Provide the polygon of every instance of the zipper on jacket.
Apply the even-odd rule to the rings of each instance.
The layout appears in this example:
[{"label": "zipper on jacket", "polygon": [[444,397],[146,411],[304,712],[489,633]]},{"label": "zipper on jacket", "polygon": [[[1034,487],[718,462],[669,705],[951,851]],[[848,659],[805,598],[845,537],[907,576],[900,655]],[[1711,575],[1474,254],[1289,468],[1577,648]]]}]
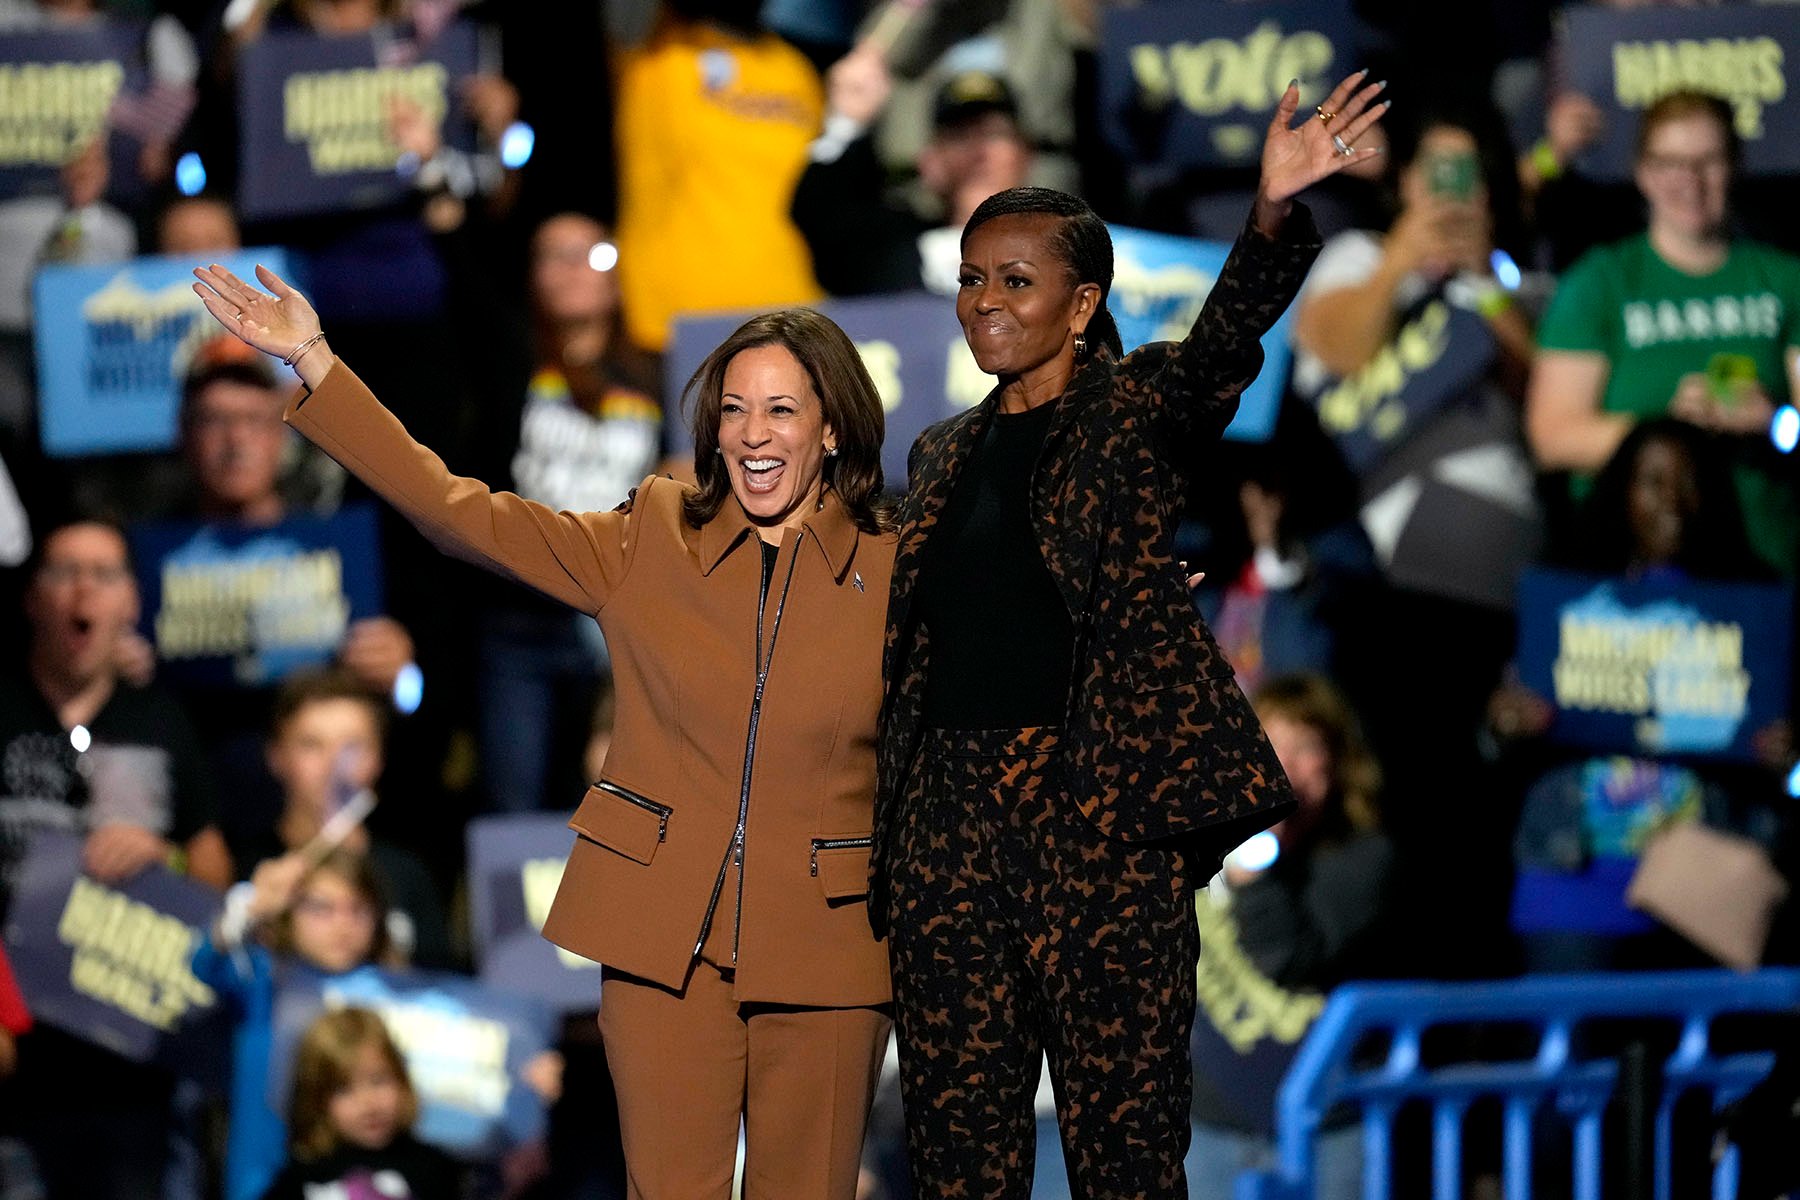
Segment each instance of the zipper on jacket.
[{"label": "zipper on jacket", "polygon": [[796,546],[775,612],[767,658],[763,653],[762,641],[768,588],[759,571],[759,591],[755,653],[757,661],[755,688],[747,733],[738,815],[733,837],[723,858],[712,888],[703,922],[693,952],[694,958],[699,955],[708,937],[728,870],[735,863],[739,869],[738,892],[738,913],[733,925],[732,966],[736,963],[741,921],[743,845],[761,703],[780,625],[780,618],[800,549]]},{"label": "zipper on jacket", "polygon": [[607,781],[598,781],[593,786],[657,816],[659,821],[658,843],[665,842],[667,825],[672,812],[672,808],[649,799],[639,794]]},{"label": "zipper on jacket", "polygon": [[811,842],[811,863],[810,876],[817,877],[819,869],[818,856],[821,850],[829,851],[837,849],[873,847],[873,836],[872,836],[828,839],[814,838]]}]

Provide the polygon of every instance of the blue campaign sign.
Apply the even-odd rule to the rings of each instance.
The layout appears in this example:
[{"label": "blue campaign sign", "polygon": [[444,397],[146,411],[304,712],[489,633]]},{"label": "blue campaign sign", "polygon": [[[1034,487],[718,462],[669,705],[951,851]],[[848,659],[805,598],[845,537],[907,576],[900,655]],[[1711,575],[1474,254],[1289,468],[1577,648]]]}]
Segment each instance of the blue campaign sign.
[{"label": "blue campaign sign", "polygon": [[127,530],[140,585],[143,634],[153,643],[163,676],[196,688],[270,685],[293,671],[330,662],[350,621],[382,613],[384,581],[375,510],[369,505],[349,505],[330,517],[295,515],[267,528],[188,521],[136,525]]},{"label": "blue campaign sign", "polygon": [[1800,11],[1785,5],[1743,5],[1697,8],[1663,6],[1620,8],[1604,5],[1580,5],[1565,9],[1558,49],[1568,89],[1591,97],[1602,109],[1606,118],[1602,137],[1575,164],[1585,174],[1598,179],[1629,180],[1640,113],[1661,96],[1677,90],[1694,90],[1718,95],[1732,104],[1743,149],[1742,172],[1751,176],[1800,172],[1800,143],[1790,134],[1800,107],[1786,78],[1786,64],[1800,61]]},{"label": "blue campaign sign", "polygon": [[[825,301],[817,309],[840,325],[856,345],[881,395],[887,420],[882,459],[887,487],[897,490],[905,485],[907,451],[922,430],[979,402],[995,387],[995,380],[981,371],[968,350],[950,298],[917,293]],[[1230,245],[1110,225],[1115,249],[1115,279],[1109,301],[1127,351],[1155,340],[1180,340],[1189,331],[1229,254]],[[1284,314],[1263,338],[1264,369],[1242,396],[1238,413],[1224,435],[1231,440],[1264,441],[1272,434],[1289,363],[1288,314]],[[751,314],[678,317],[664,363],[667,393],[677,398],[705,357]],[[692,450],[692,443],[683,406],[672,403],[666,408],[666,436],[672,451]]]},{"label": "blue campaign sign", "polygon": [[1348,3],[1276,0],[1234,3],[1154,0],[1134,6],[1103,6],[1099,49],[1099,98],[1103,135],[1128,161],[1179,166],[1254,166],[1259,159],[1268,124],[1290,79],[1300,79],[1302,114],[1326,98],[1339,79],[1358,66],[1358,27]]},{"label": "blue campaign sign", "polygon": [[468,877],[472,942],[481,977],[493,985],[535,997],[560,1010],[593,1010],[599,1001],[600,969],[597,963],[554,946],[540,934],[561,878],[573,838],[563,814],[521,814],[476,818],[467,829]]},{"label": "blue campaign sign", "polygon": [[1534,568],[1520,582],[1518,666],[1521,682],[1555,704],[1552,738],[1591,749],[1649,756],[1702,756],[1755,761],[1755,733],[1786,714],[1790,683],[1793,595],[1790,586],[1655,579],[1629,580]]},{"label": "blue campaign sign", "polygon": [[1323,1009],[1325,996],[1317,991],[1284,989],[1263,975],[1240,946],[1237,924],[1226,901],[1202,890],[1195,902],[1203,949],[1197,968],[1197,1011],[1190,1042],[1196,1090],[1211,1105],[1231,1108],[1232,1125],[1269,1137],[1274,1131],[1276,1094],[1306,1032]]},{"label": "blue campaign sign", "polygon": [[[181,383],[197,348],[221,331],[192,289],[194,260],[188,257],[144,257],[119,266],[46,266],[35,279],[35,339],[40,397],[40,422],[45,452],[53,456],[162,451],[176,446]],[[242,278],[252,278],[258,262],[293,280],[285,251],[259,247],[223,257],[223,264]]]},{"label": "blue campaign sign", "polygon": [[202,1027],[197,1020],[215,1006],[216,996],[189,969],[194,950],[219,909],[219,894],[155,865],[120,883],[104,884],[81,872],[82,838],[69,833],[35,833],[17,879],[5,932],[5,949],[34,1018],[135,1061],[171,1060],[170,1045]]},{"label": "blue campaign sign", "polygon": [[55,192],[60,168],[107,130],[108,113],[120,95],[141,89],[145,75],[141,51],[145,27],[136,22],[107,22],[81,28],[9,33],[0,38],[0,200],[31,191]]},{"label": "blue campaign sign", "polygon": [[401,149],[389,135],[389,104],[396,99],[418,105],[428,119],[441,123],[446,144],[466,150],[474,146],[474,128],[459,102],[458,84],[478,70],[479,33],[471,23],[457,22],[423,44],[407,44],[403,61],[394,61],[394,39],[367,35],[328,36],[300,30],[266,33],[240,52],[238,101],[241,163],[238,202],[246,221],[386,207],[407,198],[412,184],[400,171]]},{"label": "blue campaign sign", "polygon": [[1497,354],[1497,342],[1481,316],[1433,298],[1410,315],[1392,338],[1361,371],[1326,388],[1313,399],[1322,429],[1333,438],[1351,468],[1361,476],[1368,473],[1447,404],[1466,395],[1484,379]]},{"label": "blue campaign sign", "polygon": [[306,1029],[324,1010],[355,1006],[378,1012],[406,1061],[409,1076],[421,1105],[414,1132],[420,1139],[466,1159],[493,1159],[512,1147],[541,1136],[546,1126],[546,1102],[525,1083],[526,1066],[552,1046],[555,1022],[552,1012],[536,1000],[446,972],[397,972],[366,965],[341,975],[323,976],[304,971],[287,972],[275,1003],[268,1098],[273,1111],[286,1113],[291,1093],[294,1053]]}]

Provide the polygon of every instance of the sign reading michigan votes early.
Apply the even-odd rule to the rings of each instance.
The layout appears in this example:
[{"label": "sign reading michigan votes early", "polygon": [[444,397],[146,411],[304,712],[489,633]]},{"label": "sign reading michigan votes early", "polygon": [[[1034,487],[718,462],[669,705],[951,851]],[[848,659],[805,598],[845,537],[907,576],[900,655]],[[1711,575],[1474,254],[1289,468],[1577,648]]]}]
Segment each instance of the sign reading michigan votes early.
[{"label": "sign reading michigan votes early", "polygon": [[[198,347],[221,332],[193,290],[193,259],[186,257],[146,257],[122,264],[94,266],[52,265],[39,270],[35,282],[35,340],[40,400],[40,429],[45,452],[53,456],[165,451],[176,446],[181,383]],[[243,278],[252,278],[259,263],[292,280],[287,255],[280,249],[261,248],[224,256],[223,265]]]},{"label": "sign reading michigan votes early", "polygon": [[144,74],[139,50],[144,28],[132,22],[108,23],[80,29],[16,33],[0,37],[0,200],[33,189],[54,189],[60,169],[106,131],[108,114],[121,91],[138,87]]},{"label": "sign reading michigan votes early", "polygon": [[1568,87],[1599,103],[1606,117],[1601,140],[1576,162],[1580,170],[1596,179],[1630,178],[1635,138],[1642,111],[1662,96],[1681,89],[1716,94],[1731,104],[1743,147],[1743,171],[1751,176],[1800,172],[1800,142],[1791,133],[1800,108],[1786,82],[1788,63],[1800,63],[1800,10],[1788,5],[1743,5],[1697,8],[1660,6],[1623,9],[1602,5],[1581,5],[1567,9],[1560,47]]},{"label": "sign reading michigan votes early", "polygon": [[269,32],[244,49],[240,68],[241,164],[238,200],[243,217],[254,220],[383,207],[407,196],[411,184],[399,171],[402,152],[389,133],[389,107],[396,101],[416,104],[428,120],[440,124],[447,144],[464,148],[473,147],[473,128],[457,101],[459,81],[477,72],[478,31],[468,23],[454,23],[402,61],[385,61],[375,36],[326,36],[300,31]]},{"label": "sign reading michigan votes early", "polygon": [[1193,3],[1186,0],[1154,0],[1130,7],[1102,8],[1099,87],[1102,127],[1108,141],[1131,161],[1183,166],[1256,165],[1269,123],[1290,80],[1299,79],[1301,113],[1324,100],[1341,77],[1360,64],[1354,60],[1357,27],[1348,4],[1260,0],[1244,3]]},{"label": "sign reading michigan votes early", "polygon": [[1522,683],[1552,702],[1556,711],[1551,737],[1593,749],[1646,755],[1704,756],[1753,760],[1756,732],[1785,715],[1790,678],[1792,591],[1784,585],[1608,578],[1547,569],[1528,571],[1520,585],[1518,666]]},{"label": "sign reading michigan votes early", "polygon": [[193,687],[226,687],[271,685],[295,670],[324,664],[333,657],[350,622],[382,612],[383,582],[375,511],[367,505],[350,505],[330,517],[296,515],[268,528],[198,521],[143,524],[128,529],[142,600],[144,634],[154,645],[161,673]]}]

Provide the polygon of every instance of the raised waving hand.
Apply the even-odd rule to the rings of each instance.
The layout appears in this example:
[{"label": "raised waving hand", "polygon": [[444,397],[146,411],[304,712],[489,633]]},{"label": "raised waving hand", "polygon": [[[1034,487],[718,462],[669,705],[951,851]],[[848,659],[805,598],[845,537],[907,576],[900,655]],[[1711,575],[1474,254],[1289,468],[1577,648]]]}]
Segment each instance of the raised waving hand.
[{"label": "raised waving hand", "polygon": [[1383,116],[1391,102],[1374,103],[1387,81],[1364,84],[1366,69],[1346,77],[1302,124],[1295,128],[1294,121],[1299,103],[1299,85],[1291,83],[1282,96],[1268,130],[1261,160],[1261,198],[1280,207],[1309,186],[1353,164],[1373,157],[1382,151],[1376,146],[1358,146],[1358,139]]},{"label": "raised waving hand", "polygon": [[316,387],[336,360],[323,338],[317,314],[307,299],[273,272],[260,265],[256,267],[257,278],[269,291],[265,292],[247,284],[218,263],[194,269],[196,291],[206,307],[225,329],[252,347],[279,358],[293,367],[309,388]]}]

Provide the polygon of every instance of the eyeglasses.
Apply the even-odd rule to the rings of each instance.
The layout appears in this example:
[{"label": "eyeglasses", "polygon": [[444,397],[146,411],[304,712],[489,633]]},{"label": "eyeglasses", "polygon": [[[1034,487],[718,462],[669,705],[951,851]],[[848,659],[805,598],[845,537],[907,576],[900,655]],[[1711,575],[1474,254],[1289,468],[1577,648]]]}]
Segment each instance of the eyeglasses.
[{"label": "eyeglasses", "polygon": [[1685,156],[1646,154],[1641,161],[1646,170],[1659,175],[1688,174],[1706,176],[1727,171],[1731,164],[1722,153],[1689,157]]},{"label": "eyeglasses", "polygon": [[124,565],[84,562],[55,561],[43,563],[39,571],[39,580],[53,586],[69,586],[85,577],[91,582],[100,586],[109,586],[127,582],[130,578],[130,572]]},{"label": "eyeglasses", "polygon": [[316,897],[302,897],[293,905],[296,915],[314,918],[322,918],[341,915],[372,922],[375,915],[374,907],[364,900],[356,899],[337,901]]}]

